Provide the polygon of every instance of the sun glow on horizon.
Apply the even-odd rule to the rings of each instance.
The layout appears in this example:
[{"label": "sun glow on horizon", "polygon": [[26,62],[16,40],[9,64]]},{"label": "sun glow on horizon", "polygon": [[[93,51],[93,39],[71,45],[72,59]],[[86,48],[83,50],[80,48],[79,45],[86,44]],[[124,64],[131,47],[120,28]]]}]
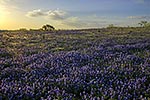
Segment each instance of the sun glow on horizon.
[{"label": "sun glow on horizon", "polygon": [[87,4],[83,7],[82,4],[83,6],[85,0],[78,2],[80,1],[73,0],[69,1],[65,0],[56,0],[58,1],[44,0],[47,2],[42,2],[42,0],[0,0],[0,30],[6,29],[11,30],[13,30],[21,28],[31,29],[32,28],[41,28],[42,25],[46,24],[50,24],[56,28],[57,29],[70,29],[91,28],[99,28],[109,26],[107,25],[112,24],[120,26],[136,26],[139,21],[143,20],[150,21],[150,17],[149,12],[150,8],[147,6],[150,2],[147,0],[130,0],[130,2],[125,1],[111,0],[112,1],[107,0],[103,1],[104,0],[95,0],[94,2],[90,0],[86,0]]},{"label": "sun glow on horizon", "polygon": [[[6,27],[5,28],[6,24],[8,24],[7,21],[9,18],[8,17],[8,13],[3,5],[0,4],[0,29],[5,29]],[[7,19],[7,20],[6,21],[6,19]]]},{"label": "sun glow on horizon", "polygon": [[2,9],[0,9],[0,27],[2,23],[3,24],[5,18],[4,15],[4,11],[3,13]]}]

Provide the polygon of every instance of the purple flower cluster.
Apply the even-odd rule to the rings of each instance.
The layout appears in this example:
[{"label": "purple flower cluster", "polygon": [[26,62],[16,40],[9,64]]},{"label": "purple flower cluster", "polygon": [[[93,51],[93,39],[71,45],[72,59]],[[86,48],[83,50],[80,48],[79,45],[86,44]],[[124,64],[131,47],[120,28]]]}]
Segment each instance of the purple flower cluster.
[{"label": "purple flower cluster", "polygon": [[[116,99],[121,99],[125,100],[134,99],[142,99],[146,100],[146,99],[150,98],[150,56],[149,52],[150,48],[150,43],[146,42],[147,43],[140,43],[120,45],[119,44],[108,46],[103,45],[90,47],[82,51],[75,51],[65,52],[65,51],[53,53],[40,53],[28,55],[23,55],[18,57],[17,59],[13,58],[8,58],[5,56],[1,56],[0,61],[0,99],[8,99],[12,100],[21,99],[43,99],[41,100],[48,99],[48,100],[55,99],[66,99],[64,100],[79,99],[87,100],[89,99],[93,100]],[[10,54],[5,51],[0,49],[0,55],[4,54]],[[145,52],[142,56],[141,52]],[[140,54],[138,55],[134,53]]]}]

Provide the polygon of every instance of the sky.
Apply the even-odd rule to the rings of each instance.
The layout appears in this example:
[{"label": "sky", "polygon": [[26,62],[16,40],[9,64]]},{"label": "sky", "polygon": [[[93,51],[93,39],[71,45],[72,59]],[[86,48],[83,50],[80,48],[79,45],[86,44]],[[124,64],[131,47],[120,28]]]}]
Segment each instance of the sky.
[{"label": "sky", "polygon": [[140,21],[150,21],[150,0],[0,0],[0,29],[19,29],[21,28],[34,29],[42,27],[42,25],[47,24],[49,24],[53,26],[57,29],[70,29],[89,28],[99,28],[108,26],[109,24],[113,24],[117,26],[137,26]]}]

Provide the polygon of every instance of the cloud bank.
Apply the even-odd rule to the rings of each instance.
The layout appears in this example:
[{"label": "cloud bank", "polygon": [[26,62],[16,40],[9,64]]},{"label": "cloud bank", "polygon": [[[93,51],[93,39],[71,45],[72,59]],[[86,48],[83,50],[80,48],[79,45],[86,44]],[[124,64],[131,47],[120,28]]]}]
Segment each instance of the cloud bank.
[{"label": "cloud bank", "polygon": [[36,9],[38,10],[35,10],[27,12],[26,16],[31,17],[40,17],[44,16],[53,20],[61,20],[65,19],[65,18],[67,14],[68,13],[62,10],[56,9],[57,10],[52,10],[44,11],[40,9]]},{"label": "cloud bank", "polygon": [[146,16],[128,16],[128,19],[138,19],[149,20],[150,18],[150,16],[148,15]]},{"label": "cloud bank", "polygon": [[44,12],[40,10],[42,9],[38,9],[38,10],[29,11],[27,14],[28,17],[34,17],[45,16],[47,14]]},{"label": "cloud bank", "polygon": [[[34,10],[27,12],[26,16],[30,17],[35,18],[39,17],[44,19],[45,21],[49,22],[55,26],[59,27],[76,28],[89,28],[104,27],[109,26],[107,25],[114,23],[112,24],[119,25],[129,25],[127,24],[131,22],[134,23],[135,23],[134,21],[137,20],[135,21],[142,20],[150,20],[150,16],[147,15],[143,16],[136,16],[120,17],[116,17],[110,16],[112,17],[104,16],[97,16],[96,14],[88,16],[72,16],[72,14],[63,10],[58,9],[54,10],[46,10],[36,9],[38,10]],[[130,20],[130,22],[127,21],[128,19],[134,19],[133,21]]]}]

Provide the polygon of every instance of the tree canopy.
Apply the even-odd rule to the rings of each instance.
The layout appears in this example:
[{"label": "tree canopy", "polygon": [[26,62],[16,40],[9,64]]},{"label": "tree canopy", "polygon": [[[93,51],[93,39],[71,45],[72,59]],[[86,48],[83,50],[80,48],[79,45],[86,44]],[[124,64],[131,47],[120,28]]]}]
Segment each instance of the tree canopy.
[{"label": "tree canopy", "polygon": [[47,24],[45,25],[44,26],[43,24],[42,29],[46,31],[51,31],[56,29],[52,26]]},{"label": "tree canopy", "polygon": [[140,21],[142,22],[138,23],[141,27],[150,27],[150,22],[144,21]]}]

